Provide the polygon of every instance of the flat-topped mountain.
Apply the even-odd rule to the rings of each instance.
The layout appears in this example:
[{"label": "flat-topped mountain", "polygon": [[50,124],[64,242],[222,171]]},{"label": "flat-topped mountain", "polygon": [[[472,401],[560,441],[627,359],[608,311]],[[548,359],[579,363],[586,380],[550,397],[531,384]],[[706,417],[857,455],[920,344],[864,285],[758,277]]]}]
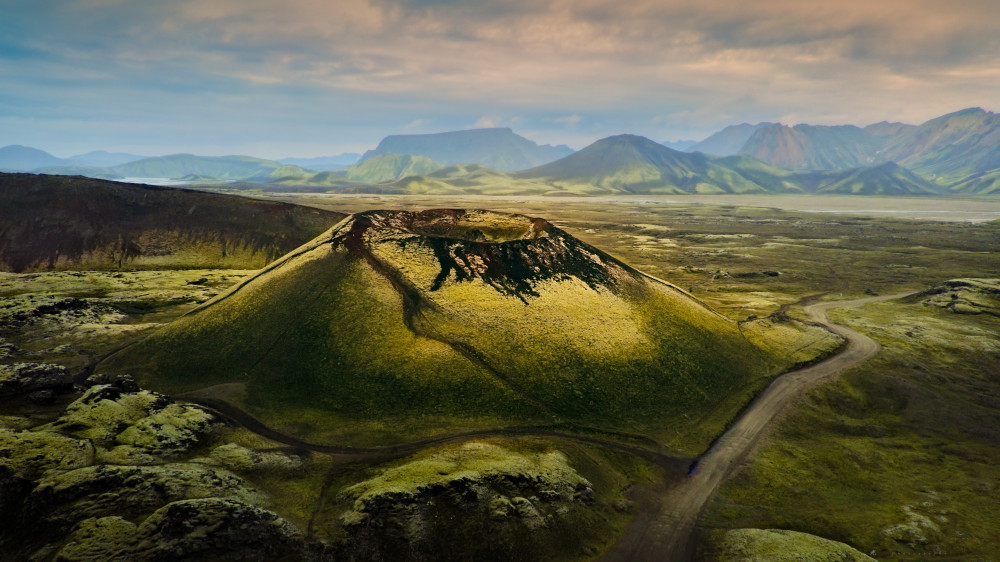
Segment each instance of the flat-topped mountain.
[{"label": "flat-topped mountain", "polygon": [[367,152],[362,156],[361,163],[380,154],[407,154],[425,157],[445,165],[478,163],[502,171],[513,171],[526,169],[552,161],[572,153],[572,149],[565,146],[540,145],[516,134],[510,128],[487,128],[430,134],[394,135],[384,138],[375,149]]},{"label": "flat-topped mountain", "polygon": [[353,215],[311,242],[275,262],[259,274],[98,366],[98,370],[131,372],[152,388],[174,393],[197,391],[226,396],[268,424],[310,439],[372,444],[396,441],[449,431],[531,424],[573,423],[611,430],[625,430],[672,438],[721,403],[732,390],[767,375],[773,366],[768,355],[745,339],[736,325],[676,287],[648,277],[542,219],[484,211],[434,210],[417,212],[373,211]]}]

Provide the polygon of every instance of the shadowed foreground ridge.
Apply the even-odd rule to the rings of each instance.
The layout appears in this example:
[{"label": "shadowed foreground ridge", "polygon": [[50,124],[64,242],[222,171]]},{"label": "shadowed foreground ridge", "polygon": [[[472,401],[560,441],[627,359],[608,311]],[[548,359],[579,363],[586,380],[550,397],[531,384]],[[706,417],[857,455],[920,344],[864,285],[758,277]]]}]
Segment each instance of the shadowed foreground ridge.
[{"label": "shadowed foreground ridge", "polygon": [[[316,239],[276,261],[259,274],[98,366],[98,370],[134,372],[146,386],[172,393],[197,391],[236,403],[267,424],[304,438],[350,445],[379,445],[448,432],[531,424],[573,424],[648,435],[669,442],[721,404],[733,390],[757,385],[773,371],[773,360],[743,337],[737,326],[672,285],[653,280],[541,219],[483,211],[432,210],[419,212],[373,211],[352,215]],[[707,445],[711,433],[682,438]]]},{"label": "shadowed foreground ridge", "polygon": [[259,201],[235,196],[164,187],[131,184],[77,177],[0,173],[0,270],[17,272],[47,270],[84,269],[104,270],[123,269],[259,268],[320,233],[342,218],[344,214],[283,203]]}]

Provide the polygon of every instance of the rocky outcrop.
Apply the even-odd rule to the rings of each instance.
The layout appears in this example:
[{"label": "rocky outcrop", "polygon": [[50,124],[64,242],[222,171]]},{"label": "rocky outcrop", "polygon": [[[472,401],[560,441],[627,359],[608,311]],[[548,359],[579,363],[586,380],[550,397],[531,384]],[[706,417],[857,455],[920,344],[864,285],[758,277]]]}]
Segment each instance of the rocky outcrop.
[{"label": "rocky outcrop", "polygon": [[1000,317],[1000,279],[978,279],[968,278],[950,280],[938,286],[918,294],[913,297],[926,305],[939,307],[960,314],[988,314]]},{"label": "rocky outcrop", "polygon": [[87,519],[80,524],[55,556],[55,561],[88,560],[125,560],[166,561],[223,559],[230,560],[267,560],[286,559],[301,560],[318,559],[316,548],[307,544],[298,530],[271,511],[227,499],[208,498],[177,501],[163,506],[137,525],[117,516]]},{"label": "rocky outcrop", "polygon": [[298,470],[303,466],[302,457],[278,452],[252,450],[234,443],[230,443],[216,447],[211,453],[210,461],[226,468],[237,472],[248,473]]},{"label": "rocky outcrop", "polygon": [[20,478],[35,479],[51,471],[75,470],[93,464],[95,455],[94,446],[87,440],[79,440],[50,431],[16,431],[8,429],[0,429],[0,465],[12,476]]},{"label": "rocky outcrop", "polygon": [[[266,508],[270,500],[227,466],[242,473],[301,468],[303,458],[278,452],[252,450],[232,443],[216,446],[211,455],[184,461],[199,450],[218,420],[200,407],[175,403],[166,396],[140,390],[129,377],[112,378],[95,375],[84,384],[91,386],[52,423],[30,428],[31,419],[6,416],[0,425],[0,551],[5,559],[75,560],[199,560],[219,558],[249,560],[314,559],[322,554],[321,547],[306,541],[295,527]],[[60,368],[21,367],[30,380],[59,380]]]},{"label": "rocky outcrop", "polygon": [[888,526],[881,531],[882,536],[897,542],[913,545],[924,545],[940,537],[942,528],[928,516],[918,512],[911,506],[907,505],[902,508],[907,520],[904,522]]},{"label": "rocky outcrop", "polygon": [[99,461],[117,464],[150,464],[182,454],[197,442],[217,421],[213,415],[196,406],[176,404],[168,397],[148,391],[128,392],[122,389],[130,386],[127,379],[116,381],[119,385],[99,384],[91,387],[77,400],[68,406],[60,417],[44,428],[91,440],[97,448]]},{"label": "rocky outcrop", "polygon": [[47,392],[64,391],[72,388],[73,376],[66,368],[60,365],[49,363],[17,363],[12,365],[0,365],[0,398],[39,392]]},{"label": "rocky outcrop", "polygon": [[[389,559],[434,560],[443,547],[449,549],[449,559],[476,559],[484,555],[475,549],[482,547],[492,548],[491,558],[517,558],[518,549],[553,539],[554,533],[564,533],[567,525],[594,500],[592,485],[569,465],[565,456],[558,451],[523,453],[487,443],[474,442],[421,456],[407,463],[387,469],[377,476],[344,489],[339,494],[339,501],[352,501],[351,508],[340,517],[348,538],[341,546],[339,554],[347,560]],[[463,534],[489,529],[489,537],[480,537],[481,544],[470,544]]]},{"label": "rocky outcrop", "polygon": [[264,497],[254,490],[241,478],[225,470],[183,463],[158,466],[129,466],[97,465],[67,472],[56,473],[42,479],[24,501],[22,516],[43,522],[47,528],[69,530],[77,522],[88,518],[115,515],[136,517],[174,501],[193,498],[226,498],[252,504],[264,502]]}]

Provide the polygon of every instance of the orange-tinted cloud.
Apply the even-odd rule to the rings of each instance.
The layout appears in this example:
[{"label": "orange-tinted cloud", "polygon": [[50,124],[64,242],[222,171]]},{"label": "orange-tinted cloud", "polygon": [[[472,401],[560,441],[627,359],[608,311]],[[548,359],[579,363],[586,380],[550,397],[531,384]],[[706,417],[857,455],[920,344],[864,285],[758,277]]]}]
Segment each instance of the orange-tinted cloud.
[{"label": "orange-tinted cloud", "polygon": [[0,68],[0,79],[53,94],[39,73],[63,73],[81,91],[100,87],[100,77],[130,90],[150,90],[149,95],[178,106],[198,94],[205,104],[237,99],[277,115],[285,105],[304,111],[325,100],[346,118],[365,119],[388,134],[415,121],[469,126],[484,114],[502,123],[513,118],[554,138],[562,131],[576,139],[624,131],[668,137],[703,135],[729,122],[766,120],[865,123],[885,119],[919,121],[966,106],[990,104],[1000,93],[1000,4],[994,0],[850,0],[837,2],[690,0],[582,0],[532,1],[366,0],[335,2],[316,0],[164,0],[148,3],[135,0],[41,0],[35,7],[11,11],[1,44],[36,54],[23,56],[35,66]]}]

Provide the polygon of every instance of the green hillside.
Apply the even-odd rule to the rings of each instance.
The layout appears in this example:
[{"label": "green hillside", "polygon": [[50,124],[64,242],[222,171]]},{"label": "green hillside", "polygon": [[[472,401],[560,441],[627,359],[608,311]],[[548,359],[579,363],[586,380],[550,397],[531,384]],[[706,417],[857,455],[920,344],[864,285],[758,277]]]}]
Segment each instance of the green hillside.
[{"label": "green hillside", "polygon": [[514,177],[545,182],[566,190],[582,194],[613,193],[675,194],[684,193],[765,193],[767,189],[733,170],[716,164],[712,158],[700,153],[683,153],[668,148],[643,137],[632,135],[621,135],[602,139],[570,156],[546,165],[514,174]]},{"label": "green hillside", "polygon": [[285,164],[273,169],[268,172],[263,176],[249,179],[251,180],[277,182],[294,182],[312,179],[317,175],[316,173],[302,168],[298,166]]},{"label": "green hillside", "polygon": [[814,192],[826,194],[887,195],[941,194],[943,190],[939,187],[908,170],[892,162],[877,166],[858,169],[836,174],[828,174],[826,180]]},{"label": "green hillside", "polygon": [[142,384],[166,392],[223,392],[268,424],[310,439],[365,444],[399,441],[449,431],[531,424],[579,424],[614,431],[637,432],[696,448],[705,446],[719,428],[698,428],[709,411],[723,419],[740,403],[726,400],[735,392],[760,387],[777,364],[743,337],[735,322],[720,316],[674,286],[653,280],[542,220],[482,211],[437,210],[417,213],[374,211],[353,215],[323,235],[271,265],[260,274],[100,365],[99,370],[136,372]]},{"label": "green hillside", "polygon": [[442,168],[442,164],[425,157],[406,154],[379,154],[347,168],[343,173],[346,178],[353,181],[374,184],[390,182],[404,177],[431,173]]},{"label": "green hillside", "polygon": [[525,179],[516,178],[509,174],[478,164],[459,164],[444,167],[430,174],[406,177],[387,185],[396,192],[416,194],[466,194],[489,195],[543,195],[557,191],[552,185]]},{"label": "green hillside", "polygon": [[886,159],[894,161],[942,185],[960,184],[976,186],[976,182],[965,182],[972,176],[984,174],[1000,168],[1000,115],[985,111],[979,108],[970,108],[933,119],[900,135],[887,144],[882,156]]},{"label": "green hillside", "polygon": [[967,194],[984,195],[995,195],[1000,194],[1000,169],[970,176],[960,181],[952,187],[954,191]]},{"label": "green hillside", "polygon": [[771,193],[795,193],[804,191],[805,187],[801,184],[799,175],[794,172],[775,167],[754,158],[743,156],[729,156],[712,159],[715,165],[731,170],[745,179],[761,187]]},{"label": "green hillside", "polygon": [[259,268],[320,233],[342,218],[342,214],[281,203],[259,201],[235,196],[73,177],[26,174],[0,174],[0,270],[17,272],[51,269],[124,269]]},{"label": "green hillside", "polygon": [[148,158],[113,167],[108,169],[119,176],[129,177],[182,178],[186,176],[195,176],[203,178],[214,178],[218,180],[239,180],[267,176],[284,165],[277,162],[245,156],[204,157],[187,154],[176,154],[176,155]]}]

